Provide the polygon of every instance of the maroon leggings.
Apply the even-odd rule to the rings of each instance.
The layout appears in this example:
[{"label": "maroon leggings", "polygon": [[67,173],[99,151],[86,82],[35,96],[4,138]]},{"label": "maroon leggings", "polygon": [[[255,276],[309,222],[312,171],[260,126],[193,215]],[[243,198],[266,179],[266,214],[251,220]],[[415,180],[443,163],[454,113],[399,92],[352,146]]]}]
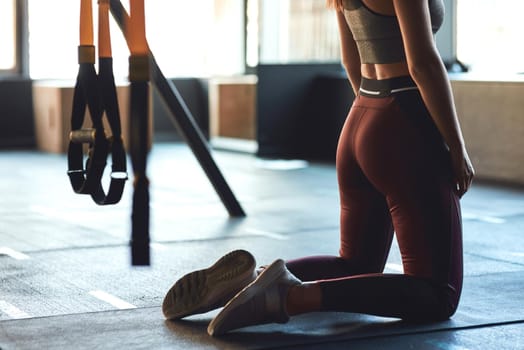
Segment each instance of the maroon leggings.
[{"label": "maroon leggings", "polygon": [[[360,94],[354,101],[340,136],[337,153],[337,170],[341,207],[340,256],[312,256],[286,262],[288,269],[303,281],[318,281],[322,291],[323,310],[355,312],[416,321],[444,320],[454,314],[460,298],[463,274],[462,251],[462,227],[459,200],[453,190],[449,153],[425,106],[415,85],[409,76],[379,81],[363,79]],[[401,253],[404,274],[383,274],[384,269],[395,231]]]}]

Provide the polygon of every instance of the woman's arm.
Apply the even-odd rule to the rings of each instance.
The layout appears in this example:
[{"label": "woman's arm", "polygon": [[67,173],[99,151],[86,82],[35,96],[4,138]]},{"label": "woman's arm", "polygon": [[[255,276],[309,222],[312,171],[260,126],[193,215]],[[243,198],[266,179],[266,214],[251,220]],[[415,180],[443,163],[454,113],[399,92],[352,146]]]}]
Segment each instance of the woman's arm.
[{"label": "woman's arm", "polygon": [[341,61],[345,69],[356,97],[358,95],[361,79],[361,63],[357,47],[352,34],[348,26],[342,10],[337,10],[336,12],[339,31],[341,52]]},{"label": "woman's arm", "polygon": [[457,187],[457,191],[460,196],[466,192],[470,185],[474,171],[468,156],[456,112],[450,84],[446,71],[435,45],[432,32],[428,2],[423,0],[408,1],[402,0],[393,0],[396,15],[399,21],[406,53],[407,61],[410,74],[418,86],[425,104],[429,112],[450,150]]}]

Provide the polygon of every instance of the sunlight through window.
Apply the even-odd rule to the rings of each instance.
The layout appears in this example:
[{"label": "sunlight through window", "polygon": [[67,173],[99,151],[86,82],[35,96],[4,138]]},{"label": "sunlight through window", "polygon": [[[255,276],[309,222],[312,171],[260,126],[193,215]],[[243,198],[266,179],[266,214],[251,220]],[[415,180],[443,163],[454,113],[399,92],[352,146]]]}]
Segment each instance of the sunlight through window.
[{"label": "sunlight through window", "polygon": [[470,67],[472,72],[484,72],[497,74],[512,73],[524,73],[524,46],[521,41],[524,36],[524,22],[521,17],[524,10],[524,1],[520,0],[457,0],[457,58]]},{"label": "sunlight through window", "polygon": [[0,0],[0,70],[13,70],[16,66],[16,38],[15,15],[16,15],[15,0]]},{"label": "sunlight through window", "polygon": [[[149,44],[160,67],[167,77],[191,76],[202,77],[217,75],[230,75],[242,73],[244,68],[242,48],[243,33],[242,32],[243,12],[242,0],[200,0],[196,1],[178,0],[155,0],[146,2],[146,29]],[[77,57],[79,14],[80,1],[60,0],[29,0],[29,53],[30,76],[35,79],[74,79],[78,68]],[[121,32],[112,19],[111,28],[115,76],[121,79],[126,78],[128,73],[128,59],[129,53]],[[96,1],[93,0],[94,18],[96,23]],[[121,1],[127,7],[129,1]]]}]

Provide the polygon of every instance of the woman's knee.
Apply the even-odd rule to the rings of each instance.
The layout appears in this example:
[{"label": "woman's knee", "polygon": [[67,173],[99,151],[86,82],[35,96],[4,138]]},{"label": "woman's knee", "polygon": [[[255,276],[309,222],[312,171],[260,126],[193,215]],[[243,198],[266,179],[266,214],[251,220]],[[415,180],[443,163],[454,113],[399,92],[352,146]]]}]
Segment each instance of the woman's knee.
[{"label": "woman's knee", "polygon": [[445,321],[454,315],[457,310],[460,296],[456,289],[448,284],[443,285],[441,284],[435,284],[431,283],[431,288],[424,295],[419,306],[418,310],[413,310],[413,312],[408,314],[404,319],[407,321],[422,322],[432,322]]},{"label": "woman's knee", "polygon": [[439,302],[438,309],[436,313],[437,317],[443,320],[448,319],[455,314],[458,307],[460,296],[460,292],[457,291],[457,289],[448,284],[441,286],[437,287],[437,293]]}]

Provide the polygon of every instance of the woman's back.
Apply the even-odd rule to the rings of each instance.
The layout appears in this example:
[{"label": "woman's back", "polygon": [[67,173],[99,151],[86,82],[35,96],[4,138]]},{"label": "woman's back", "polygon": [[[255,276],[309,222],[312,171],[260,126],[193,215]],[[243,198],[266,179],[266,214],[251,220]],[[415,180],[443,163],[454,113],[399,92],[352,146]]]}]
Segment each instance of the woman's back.
[{"label": "woman's back", "polygon": [[[358,48],[360,58],[362,75],[367,78],[382,79],[409,74],[401,29],[395,11],[393,0],[343,0],[342,3],[344,16],[353,36]],[[443,20],[444,8],[442,0],[428,0],[429,15],[433,34],[440,28]]]}]

